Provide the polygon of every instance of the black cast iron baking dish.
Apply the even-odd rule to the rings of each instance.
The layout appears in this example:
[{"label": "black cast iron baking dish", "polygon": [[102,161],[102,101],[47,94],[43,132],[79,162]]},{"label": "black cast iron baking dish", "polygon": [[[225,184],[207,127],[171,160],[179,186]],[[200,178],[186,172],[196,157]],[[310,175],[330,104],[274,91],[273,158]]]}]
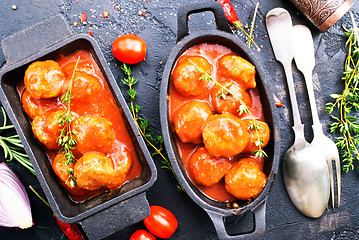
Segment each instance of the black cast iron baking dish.
[{"label": "black cast iron baking dish", "polygon": [[[265,202],[276,177],[279,161],[279,131],[276,111],[272,95],[269,84],[260,63],[253,54],[251,54],[250,49],[238,39],[238,37],[232,34],[221,6],[218,2],[210,2],[206,3],[196,4],[180,7],[178,14],[178,41],[171,53],[166,63],[162,77],[160,99],[161,125],[165,146],[175,173],[186,192],[192,199],[196,203],[207,212],[213,222],[219,238],[224,239],[259,239],[264,236],[265,230]],[[266,186],[260,194],[250,202],[246,201],[238,201],[239,208],[235,209],[223,202],[214,201],[206,196],[193,184],[188,176],[180,158],[174,139],[175,137],[171,127],[168,114],[168,98],[170,82],[170,75],[179,57],[189,48],[200,43],[215,43],[226,46],[239,55],[254,64],[256,68],[256,80],[266,121],[271,129],[271,136],[270,141],[265,149],[268,156],[265,161],[264,172],[268,178]],[[225,223],[225,217],[236,215],[242,216],[250,210],[254,216],[254,228],[249,232],[231,235],[227,234]],[[195,13],[203,12],[208,11],[213,12],[215,18],[217,30],[196,31],[189,34],[188,27],[188,15]]]},{"label": "black cast iron baking dish", "polygon": [[[137,128],[118,86],[98,45],[94,39],[86,34],[71,35],[66,23],[61,16],[56,16],[9,37],[2,42],[4,53],[8,61],[5,67],[0,71],[1,101],[18,133],[34,167],[37,177],[54,212],[61,221],[72,223],[79,222],[89,239],[100,239],[141,220],[149,215],[150,211],[145,192],[154,182],[157,176],[157,172],[153,161]],[[140,176],[124,185],[116,192],[110,196],[105,193],[81,203],[74,203],[68,196],[65,189],[58,183],[49,161],[43,149],[33,135],[30,122],[23,110],[16,88],[17,83],[23,79],[25,71],[32,62],[51,59],[56,60],[61,53],[66,56],[80,49],[89,51],[100,68],[113,94],[134,144],[143,169]],[[27,43],[22,44],[18,39],[26,39]],[[29,48],[25,48],[30,44]]]}]

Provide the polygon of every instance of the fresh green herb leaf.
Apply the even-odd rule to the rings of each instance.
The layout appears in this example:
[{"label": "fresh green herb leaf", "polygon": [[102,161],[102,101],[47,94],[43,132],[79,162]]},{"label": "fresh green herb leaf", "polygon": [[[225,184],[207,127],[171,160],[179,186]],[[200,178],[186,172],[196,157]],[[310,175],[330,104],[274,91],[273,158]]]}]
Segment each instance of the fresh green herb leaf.
[{"label": "fresh green herb leaf", "polygon": [[[69,166],[70,164],[75,163],[75,158],[72,152],[76,147],[77,142],[74,138],[76,133],[71,129],[71,123],[74,121],[75,117],[71,111],[71,107],[72,91],[73,83],[78,64],[80,60],[80,56],[79,56],[75,65],[70,82],[69,86],[61,98],[61,101],[65,104],[66,108],[59,116],[58,121],[63,127],[60,131],[60,135],[57,139],[57,143],[62,147],[58,152],[64,154],[65,165]],[[71,187],[77,185],[72,168],[68,167],[67,172],[69,175],[65,183],[69,182]]]},{"label": "fresh green herb leaf", "polygon": [[[11,161],[14,159],[26,168],[32,173],[35,175],[35,172],[31,163],[28,157],[24,152],[24,147],[18,135],[16,134],[17,135],[5,136],[1,136],[0,134],[0,145],[2,148],[4,152],[4,156],[7,161]],[[5,111],[3,107],[1,107],[2,112],[3,116],[3,125],[0,129],[1,134],[3,130],[14,129],[14,125],[7,125],[7,117]]]},{"label": "fresh green herb leaf", "polygon": [[170,162],[164,155],[162,152],[163,136],[157,135],[151,131],[149,121],[145,119],[138,116],[140,111],[141,107],[135,104],[134,103],[137,92],[132,87],[139,81],[131,76],[131,69],[127,64],[123,63],[121,67],[122,70],[127,77],[126,79],[122,79],[122,83],[129,87],[127,92],[130,98],[129,108],[133,116],[137,126],[141,134],[147,145],[153,149],[154,151],[151,156],[159,155],[162,159],[161,163],[162,161],[163,166],[161,167],[171,171],[175,177],[178,183],[176,188],[180,191],[184,191],[175,174]]},{"label": "fresh green herb leaf", "polygon": [[353,30],[350,30],[343,25],[344,33],[348,38],[346,45],[348,49],[348,54],[345,63],[342,80],[344,81],[344,89],[341,93],[329,95],[334,99],[334,102],[330,102],[326,104],[326,110],[334,122],[329,125],[329,129],[332,134],[341,134],[341,136],[336,138],[336,146],[340,149],[340,153],[343,164],[342,169],[346,172],[354,169],[354,162],[359,160],[359,154],[358,150],[359,142],[359,124],[358,119],[353,115],[356,115],[359,109],[359,90],[358,86],[359,80],[359,45],[358,30],[352,13],[350,12],[353,26]]}]

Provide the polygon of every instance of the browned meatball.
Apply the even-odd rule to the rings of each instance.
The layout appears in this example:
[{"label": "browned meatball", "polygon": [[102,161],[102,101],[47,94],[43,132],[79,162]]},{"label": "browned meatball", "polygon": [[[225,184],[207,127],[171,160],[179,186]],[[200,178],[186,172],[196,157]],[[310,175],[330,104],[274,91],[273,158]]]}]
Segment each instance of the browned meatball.
[{"label": "browned meatball", "polygon": [[[67,161],[64,154],[57,154],[53,162],[52,166],[55,173],[60,179],[61,181],[66,182],[68,179],[69,175],[68,170],[71,169],[73,170],[75,164],[72,162],[67,165],[66,162]],[[71,188],[70,183],[66,184]]]},{"label": "browned meatball", "polygon": [[244,158],[237,162],[235,162],[225,176],[225,186],[226,190],[238,199],[242,199],[249,200],[249,199],[257,196],[266,184],[266,176],[259,168],[256,160],[251,158]]},{"label": "browned meatball", "polygon": [[25,90],[23,94],[21,99],[23,106],[25,112],[26,112],[30,119],[34,119],[37,116],[45,113],[48,111],[55,111],[62,108],[62,106],[60,102],[59,102],[57,98],[48,98],[36,99],[31,96],[28,90]]},{"label": "browned meatball", "polygon": [[[72,96],[72,100],[77,101],[89,102],[93,101],[97,99],[98,95],[102,88],[103,87],[98,78],[93,75],[88,74],[83,72],[76,72],[75,76],[73,80],[73,84],[71,92]],[[68,75],[65,80],[64,88],[64,92],[66,91],[69,86],[72,75]]]},{"label": "browned meatball", "polygon": [[212,113],[211,107],[208,104],[208,103],[195,100],[191,100],[184,105],[179,109],[176,112],[173,117],[173,122],[175,130],[182,142],[186,143],[190,142],[191,143],[200,144],[202,141],[202,127],[205,121]]},{"label": "browned meatball", "polygon": [[189,162],[189,171],[190,175],[194,182],[200,185],[209,187],[217,183],[221,180],[228,170],[230,166],[230,164],[227,158],[218,158],[213,156],[209,153],[205,147],[199,147],[191,156]]},{"label": "browned meatball", "polygon": [[45,61],[40,61],[32,63],[27,69],[25,73],[24,79],[24,83],[27,89],[30,93],[32,97],[37,99],[44,98],[51,98],[59,96],[61,94],[65,77],[64,73],[63,73],[59,64],[52,60]]},{"label": "browned meatball", "polygon": [[209,153],[217,157],[232,157],[240,153],[244,150],[248,143],[249,139],[249,135],[246,129],[245,122],[231,114],[222,114],[218,115],[213,115],[208,118],[205,123],[203,127],[202,133],[203,141]]},{"label": "browned meatball", "polygon": [[74,174],[76,178],[78,186],[85,189],[90,190],[94,190],[102,188],[110,188],[121,185],[125,180],[125,175],[121,174],[115,174],[114,169],[113,163],[111,159],[102,154],[92,152],[83,155],[76,163],[74,169]]},{"label": "browned meatball", "polygon": [[56,143],[57,139],[60,135],[60,130],[64,128],[63,127],[59,122],[59,118],[63,110],[59,110],[55,112],[46,112],[45,114],[39,115],[33,119],[32,126],[32,130],[37,139],[47,148],[52,150],[56,150],[60,149],[60,146]]},{"label": "browned meatball", "polygon": [[175,68],[172,73],[171,78],[175,88],[178,92],[184,96],[196,96],[201,95],[207,93],[210,86],[212,86],[212,82],[208,80],[199,80],[205,74],[200,72],[197,68],[201,68],[204,72],[205,71],[210,77],[212,73],[212,66],[205,58],[201,57],[192,57],[182,56],[178,61]]},{"label": "browned meatball", "polygon": [[84,154],[88,152],[95,151],[105,153],[110,150],[114,142],[115,137],[113,128],[111,122],[106,119],[102,117],[96,116],[81,116],[74,121],[72,125],[72,129],[76,133],[74,137],[77,143],[76,149],[79,153]]},{"label": "browned meatball", "polygon": [[236,81],[240,84],[241,84],[244,89],[254,88],[256,87],[255,74],[255,68],[251,63],[244,59],[238,56],[234,55],[228,55],[221,57],[218,61],[219,70],[220,74],[231,79]]},{"label": "browned meatball", "polygon": [[[221,87],[216,85],[212,89],[211,94],[215,108],[218,113],[230,113],[234,115],[239,116],[239,108],[242,104],[242,101],[246,106],[250,106],[251,102],[251,98],[247,92],[241,88],[239,84],[234,81],[229,80],[219,83],[224,87],[230,91],[230,93]],[[234,96],[231,94],[232,92]]]},{"label": "browned meatball", "polygon": [[[89,61],[85,61],[83,62],[79,62],[76,69],[76,72],[83,72],[91,75],[95,73],[94,65],[90,62]],[[69,75],[72,76],[74,69],[76,65],[76,62],[72,62],[67,64],[62,68],[62,70],[66,77],[67,76]]]},{"label": "browned meatball", "polygon": [[133,160],[132,159],[130,152],[125,144],[117,140],[115,140],[115,141],[112,148],[106,156],[113,160],[114,165],[114,170],[116,174],[125,174],[128,172],[132,165]]},{"label": "browned meatball", "polygon": [[67,165],[66,162],[65,155],[63,154],[57,154],[52,164],[53,169],[56,175],[60,178],[61,182],[61,183],[70,193],[71,194],[75,196],[81,196],[88,192],[86,190],[79,187],[75,184],[74,186],[71,185],[69,177],[69,173],[68,170],[73,171],[75,163],[71,163]]},{"label": "browned meatball", "polygon": [[[243,121],[246,123],[247,130],[249,134],[249,142],[245,149],[244,148],[243,153],[252,153],[260,148],[256,146],[256,142],[258,142],[258,138],[259,136],[259,141],[262,141],[262,147],[266,146],[270,138],[270,130],[267,124],[267,123],[256,120],[254,125],[253,120],[247,119]],[[256,125],[257,130],[254,128]]]}]

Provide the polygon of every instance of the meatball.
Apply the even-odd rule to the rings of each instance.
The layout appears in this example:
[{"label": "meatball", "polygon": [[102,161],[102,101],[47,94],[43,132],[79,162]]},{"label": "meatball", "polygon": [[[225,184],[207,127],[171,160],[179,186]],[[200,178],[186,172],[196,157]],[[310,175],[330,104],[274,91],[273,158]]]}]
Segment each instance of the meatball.
[{"label": "meatball", "polygon": [[21,99],[23,106],[25,112],[26,112],[30,119],[34,119],[37,116],[45,113],[48,111],[55,111],[62,108],[62,106],[58,100],[57,98],[50,98],[36,99],[31,96],[28,90],[25,90],[23,94]]},{"label": "meatball", "polygon": [[242,104],[242,100],[246,106],[251,106],[251,97],[246,91],[241,88],[239,84],[234,81],[228,80],[221,82],[221,85],[228,89],[232,93],[236,96],[235,97],[227,91],[221,87],[216,85],[212,89],[211,95],[212,97],[213,103],[217,112],[220,113],[230,113],[234,115],[239,116],[239,108]]},{"label": "meatball", "polygon": [[37,139],[47,148],[53,150],[57,150],[61,148],[61,147],[62,146],[58,145],[57,140],[60,135],[60,130],[64,128],[63,127],[59,122],[59,118],[63,111],[64,110],[59,110],[55,112],[47,112],[44,114],[36,116],[33,120],[32,125],[32,130]]},{"label": "meatball", "polygon": [[[260,148],[256,146],[255,142],[258,141],[258,137],[259,135],[259,140],[263,142],[262,148],[266,146],[270,138],[270,130],[267,124],[267,123],[257,120],[255,121],[255,125],[254,127],[253,121],[254,120],[247,119],[243,121],[246,123],[247,130],[249,134],[249,142],[245,149],[244,148],[243,153],[252,153]],[[257,130],[256,132],[255,127],[256,125]],[[258,136],[257,134],[258,131]]]},{"label": "meatball", "polygon": [[245,122],[231,114],[222,114],[218,115],[213,115],[208,118],[205,123],[203,127],[202,133],[203,141],[209,153],[217,157],[232,157],[240,153],[244,150],[248,143],[249,139],[249,135],[246,129]]},{"label": "meatball", "polygon": [[115,173],[120,174],[125,174],[128,172],[132,165],[132,161],[133,161],[129,150],[128,149],[125,144],[117,140],[115,140],[115,141],[112,148],[106,156],[113,160],[114,168]]},{"label": "meatball", "polygon": [[[77,72],[73,80],[73,84],[71,92],[73,101],[77,101],[90,102],[96,100],[97,97],[102,88],[102,85],[97,77],[88,74],[83,72]],[[65,83],[63,92],[64,92],[68,89],[72,75],[68,75],[65,80]]]},{"label": "meatball", "polygon": [[99,153],[92,152],[83,155],[76,163],[74,167],[74,175],[77,181],[77,185],[82,188],[89,190],[94,190],[102,188],[111,188],[116,187],[122,184],[125,180],[125,175],[121,174],[115,174],[114,168],[112,160],[104,155]]},{"label": "meatball", "polygon": [[200,144],[202,141],[202,127],[207,118],[212,115],[212,111],[208,103],[195,100],[191,100],[184,105],[179,109],[176,112],[173,117],[173,122],[175,130],[182,142],[187,143],[191,143]]},{"label": "meatball", "polygon": [[238,56],[234,55],[227,55],[220,58],[218,63],[219,71],[221,75],[232,79],[236,81],[240,84],[241,84],[244,89],[254,88],[256,87],[255,76],[255,68],[251,63],[244,59]]},{"label": "meatball", "polygon": [[105,153],[110,150],[114,142],[115,137],[113,128],[111,122],[104,118],[99,116],[82,116],[76,119],[75,119],[72,125],[72,130],[76,133],[74,137],[77,143],[76,149],[79,153],[84,154],[91,151],[95,151]]},{"label": "meatball", "polygon": [[48,60],[46,61],[41,61],[35,62],[30,65],[25,72],[24,81],[25,86],[30,93],[32,97],[37,99],[44,98],[51,98],[59,96],[61,94],[64,82],[65,76],[60,67],[59,64],[52,60]]},{"label": "meatball", "polygon": [[225,186],[226,190],[238,199],[242,199],[249,200],[249,199],[257,196],[266,184],[266,176],[259,168],[256,160],[251,158],[244,158],[237,162],[235,162],[225,176]]},{"label": "meatball", "polygon": [[179,59],[177,64],[171,75],[172,81],[176,89],[181,95],[186,96],[196,96],[201,95],[207,93],[209,88],[212,84],[212,82],[207,80],[207,81],[199,79],[205,74],[200,72],[198,68],[200,68],[204,71],[211,77],[212,71],[212,66],[205,58],[201,57],[190,57],[184,56]]},{"label": "meatball", "polygon": [[[79,62],[76,69],[76,73],[81,72],[86,73],[91,75],[95,73],[94,65],[91,62],[87,61],[82,61],[84,62]],[[62,70],[66,77],[67,76],[72,76],[74,69],[76,65],[76,62],[73,62],[69,63],[62,68]]]},{"label": "meatball", "polygon": [[227,158],[218,158],[213,156],[209,153],[205,147],[200,147],[192,154],[189,160],[189,173],[194,182],[200,185],[209,187],[219,182],[224,176],[228,170],[230,166],[230,164]]},{"label": "meatball", "polygon": [[81,188],[76,185],[72,186],[71,185],[70,181],[68,179],[69,175],[68,171],[74,169],[74,163],[71,163],[67,165],[66,164],[65,154],[58,154],[53,161],[52,166],[53,169],[56,175],[58,176],[61,181],[61,183],[70,193],[71,194],[75,196],[81,196],[88,192],[86,190]]}]

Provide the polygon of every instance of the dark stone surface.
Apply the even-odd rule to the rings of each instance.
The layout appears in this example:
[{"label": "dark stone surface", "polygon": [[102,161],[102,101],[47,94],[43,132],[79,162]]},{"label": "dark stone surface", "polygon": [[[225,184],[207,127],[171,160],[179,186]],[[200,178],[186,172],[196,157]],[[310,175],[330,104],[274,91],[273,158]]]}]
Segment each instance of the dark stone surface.
[{"label": "dark stone surface", "polygon": [[[120,80],[123,76],[119,68],[119,63],[111,54],[111,44],[117,36],[132,32],[144,39],[147,44],[147,55],[145,61],[133,66],[133,76],[139,79],[136,89],[139,93],[136,101],[142,107],[141,115],[151,121],[153,130],[160,132],[158,100],[159,102],[159,88],[163,68],[167,58],[176,42],[177,23],[176,19],[178,6],[194,2],[189,0],[123,0],[113,1],[73,0],[34,0],[30,1],[14,0],[4,0],[0,9],[0,41],[10,35],[59,13],[65,18],[71,30],[75,33],[85,33],[90,29],[100,45],[107,61],[121,87]],[[264,16],[270,9],[280,6],[288,9],[292,16],[294,24],[304,24],[311,28],[316,48],[316,65],[313,76],[314,86],[320,118],[327,133],[327,125],[331,120],[324,110],[324,104],[330,100],[329,94],[339,92],[343,87],[341,75],[345,57],[345,37],[340,25],[351,27],[349,13],[325,33],[321,33],[297,10],[288,1],[282,0],[261,0],[260,5],[260,12],[256,21],[255,40],[261,48],[260,52],[253,51],[262,62],[272,84],[272,91],[283,100],[284,107],[277,109],[281,123],[280,132],[282,149],[281,157],[293,141],[293,137],[290,105],[282,67],[274,58],[264,24]],[[342,203],[339,209],[330,209],[317,219],[310,219],[299,213],[290,201],[285,189],[281,170],[269,196],[266,207],[266,239],[359,239],[359,211],[357,206],[359,174],[354,171],[342,175]],[[158,170],[158,179],[147,195],[150,205],[161,205],[171,210],[179,221],[178,229],[171,239],[217,239],[214,228],[208,216],[184,193],[177,191],[175,179],[167,169],[161,169],[160,159],[155,159]],[[50,210],[33,194],[28,190],[35,226],[26,230],[0,227],[0,239],[67,239],[59,228]],[[312,139],[310,109],[302,75],[293,66],[297,95],[308,142]],[[242,22],[250,24],[256,1],[246,0],[231,0]],[[192,14],[189,26],[190,31],[214,28],[212,14]],[[16,162],[8,163],[17,173],[27,189],[30,184],[42,194],[37,178],[30,173]],[[128,239],[135,230],[146,227],[140,222],[109,237],[106,239]],[[88,15],[87,25],[82,25],[79,19],[82,11]],[[359,7],[355,4],[352,10],[359,23]],[[4,55],[0,52],[0,67],[6,64]],[[109,17],[105,20],[102,16],[102,11],[110,11]],[[242,221],[230,219],[234,224],[245,225]],[[17,5],[17,11],[10,8],[13,4]],[[241,33],[235,32],[239,38],[244,39]],[[78,22],[77,28],[72,25],[74,21]],[[116,10],[113,6],[119,6],[121,10]],[[126,88],[121,88],[125,96]],[[6,161],[1,154],[1,161]],[[145,16],[138,14],[141,10]],[[205,1],[197,0],[198,4]]]}]

